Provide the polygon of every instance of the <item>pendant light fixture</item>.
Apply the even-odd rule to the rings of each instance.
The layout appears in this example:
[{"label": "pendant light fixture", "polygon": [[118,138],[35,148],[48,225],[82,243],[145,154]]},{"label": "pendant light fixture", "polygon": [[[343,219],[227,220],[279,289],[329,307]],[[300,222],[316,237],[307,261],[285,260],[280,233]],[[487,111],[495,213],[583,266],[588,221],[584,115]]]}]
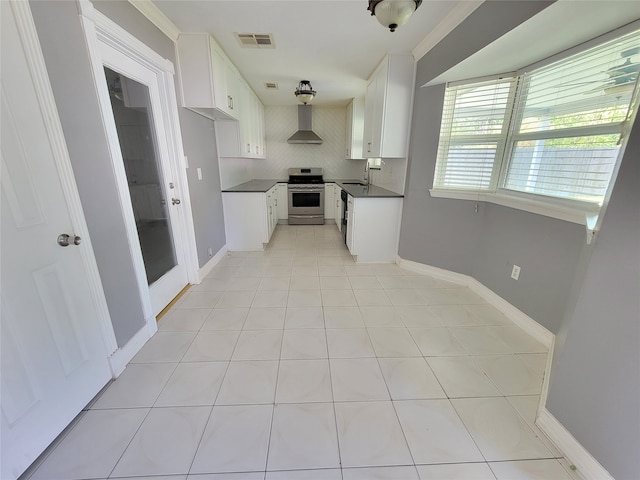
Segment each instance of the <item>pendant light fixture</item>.
[{"label": "pendant light fixture", "polygon": [[311,102],[315,96],[317,92],[313,90],[310,81],[306,80],[299,81],[298,87],[295,92],[295,95],[299,101],[305,105]]},{"label": "pendant light fixture", "polygon": [[406,23],[423,1],[421,0],[369,0],[368,10],[371,11],[371,15],[376,17],[380,24],[394,32],[396,28]]}]

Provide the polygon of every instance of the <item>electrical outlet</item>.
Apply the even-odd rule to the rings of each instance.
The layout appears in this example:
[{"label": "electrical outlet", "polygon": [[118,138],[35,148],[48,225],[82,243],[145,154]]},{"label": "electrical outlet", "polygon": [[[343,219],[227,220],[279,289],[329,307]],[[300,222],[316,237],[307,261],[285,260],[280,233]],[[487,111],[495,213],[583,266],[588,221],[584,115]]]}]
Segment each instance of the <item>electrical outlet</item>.
[{"label": "electrical outlet", "polygon": [[512,279],[517,280],[519,279],[519,276],[521,271],[521,267],[517,265],[514,264],[512,269],[511,276]]}]

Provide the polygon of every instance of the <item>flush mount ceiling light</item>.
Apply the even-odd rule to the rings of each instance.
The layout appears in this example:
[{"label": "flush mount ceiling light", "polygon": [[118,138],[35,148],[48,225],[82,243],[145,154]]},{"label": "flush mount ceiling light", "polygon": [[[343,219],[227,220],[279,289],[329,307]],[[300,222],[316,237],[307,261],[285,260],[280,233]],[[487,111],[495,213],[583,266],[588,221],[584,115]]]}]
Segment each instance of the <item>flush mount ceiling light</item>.
[{"label": "flush mount ceiling light", "polygon": [[317,92],[313,90],[310,81],[306,80],[300,80],[298,87],[295,92],[295,95],[300,102],[306,105],[312,101],[315,96]]},{"label": "flush mount ceiling light", "polygon": [[406,23],[422,2],[422,0],[369,0],[368,10],[371,11],[371,15],[376,17],[380,24],[394,32],[396,28]]}]

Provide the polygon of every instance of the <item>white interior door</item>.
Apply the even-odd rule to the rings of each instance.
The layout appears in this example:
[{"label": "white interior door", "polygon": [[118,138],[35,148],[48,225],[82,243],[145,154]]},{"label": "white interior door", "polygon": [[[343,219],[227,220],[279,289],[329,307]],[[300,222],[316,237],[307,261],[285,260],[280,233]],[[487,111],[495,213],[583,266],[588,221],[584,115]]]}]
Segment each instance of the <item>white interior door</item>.
[{"label": "white interior door", "polygon": [[161,105],[161,91],[156,73],[106,43],[99,43],[99,52],[103,66],[104,77],[109,95],[109,108],[105,108],[105,121],[112,148],[112,154],[124,215],[128,225],[133,256],[137,271],[139,283],[148,287],[153,316],[157,315],[188,284],[185,247],[179,226],[184,223],[180,216],[184,214],[177,176],[177,167],[166,131],[168,120],[164,117]]},{"label": "white interior door", "polygon": [[[12,3],[1,1],[1,109],[2,141],[0,145],[1,161],[1,384],[1,479],[16,479],[58,435],[111,378],[106,340],[89,270],[96,265],[87,263],[86,258],[93,258],[88,239],[75,238],[76,232],[85,236],[84,218],[78,221],[79,203],[61,131],[47,80],[45,69],[27,2]],[[69,246],[60,246],[57,241],[59,234],[69,234]]]}]

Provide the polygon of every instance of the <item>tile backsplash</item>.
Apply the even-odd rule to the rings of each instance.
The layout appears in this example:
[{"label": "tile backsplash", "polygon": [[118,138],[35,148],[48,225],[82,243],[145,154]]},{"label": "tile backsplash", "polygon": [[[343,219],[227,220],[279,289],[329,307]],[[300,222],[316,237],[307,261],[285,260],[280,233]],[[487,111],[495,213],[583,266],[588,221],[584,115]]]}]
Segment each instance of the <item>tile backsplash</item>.
[{"label": "tile backsplash", "polygon": [[[297,106],[265,106],[265,113],[267,158],[263,160],[255,160],[236,158],[220,158],[220,172],[222,189],[227,188],[252,179],[288,179],[288,167],[320,167],[324,169],[324,178],[329,179],[363,179],[366,160],[345,160],[346,108],[313,106],[312,117],[312,128],[323,140],[322,145],[288,144],[287,140],[298,128]],[[372,171],[372,183],[397,192],[403,192],[405,177],[406,159],[384,159],[381,170]]]},{"label": "tile backsplash", "polygon": [[372,184],[379,186],[398,193],[404,193],[407,159],[405,158],[394,158],[390,159],[383,159],[381,169],[379,170],[372,170],[371,175]]},{"label": "tile backsplash", "polygon": [[364,170],[364,161],[345,160],[345,122],[346,108],[313,107],[312,114],[312,128],[323,140],[322,145],[288,144],[287,140],[298,128],[297,106],[266,106],[265,111],[265,116],[267,143],[267,161],[254,161],[254,174],[256,178],[288,178],[287,169],[293,167],[323,167],[325,178],[344,178],[361,177]]}]

